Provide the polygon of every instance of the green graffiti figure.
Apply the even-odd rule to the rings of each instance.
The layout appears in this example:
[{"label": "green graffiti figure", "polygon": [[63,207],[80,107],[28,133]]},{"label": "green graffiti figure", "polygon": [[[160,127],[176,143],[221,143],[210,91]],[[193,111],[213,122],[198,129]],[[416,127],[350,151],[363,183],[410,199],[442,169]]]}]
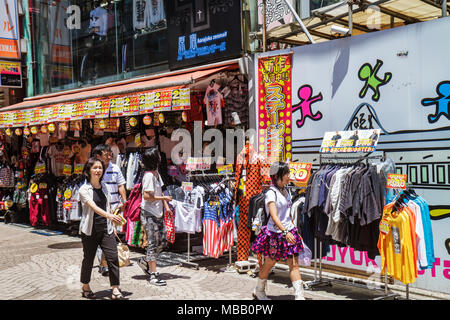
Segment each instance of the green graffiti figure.
[{"label": "green graffiti figure", "polygon": [[384,62],[378,59],[377,58],[377,62],[374,68],[368,63],[364,64],[359,71],[358,76],[361,81],[365,81],[365,84],[359,94],[359,97],[362,98],[365,96],[369,88],[375,92],[372,96],[372,100],[377,101],[380,99],[380,92],[379,87],[388,83],[392,78],[392,73],[388,72],[384,74],[384,79],[380,79],[377,74]]}]

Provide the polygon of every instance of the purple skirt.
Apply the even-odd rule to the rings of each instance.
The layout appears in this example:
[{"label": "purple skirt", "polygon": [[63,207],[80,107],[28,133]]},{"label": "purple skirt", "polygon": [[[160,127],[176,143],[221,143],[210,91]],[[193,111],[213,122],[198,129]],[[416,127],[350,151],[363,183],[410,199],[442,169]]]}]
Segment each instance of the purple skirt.
[{"label": "purple skirt", "polygon": [[281,233],[272,232],[267,229],[267,226],[263,226],[255,241],[253,243],[251,247],[252,251],[258,254],[262,254],[264,257],[268,257],[277,261],[282,259],[285,260],[290,256],[297,255],[303,251],[302,239],[297,230],[297,228],[293,228],[290,232],[294,235],[296,242],[295,244],[290,244]]}]

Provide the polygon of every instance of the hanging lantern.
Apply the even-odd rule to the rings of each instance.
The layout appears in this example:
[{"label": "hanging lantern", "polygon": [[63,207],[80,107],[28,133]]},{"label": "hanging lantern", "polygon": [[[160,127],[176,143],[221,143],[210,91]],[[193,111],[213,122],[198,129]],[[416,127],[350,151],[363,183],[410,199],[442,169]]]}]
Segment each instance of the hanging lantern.
[{"label": "hanging lantern", "polygon": [[151,116],[147,115],[143,118],[143,123],[146,125],[151,125],[152,121],[152,120]]},{"label": "hanging lantern", "polygon": [[59,128],[63,131],[67,132],[68,128],[67,123],[63,122],[62,121],[59,125]]},{"label": "hanging lantern", "polygon": [[29,136],[30,134],[31,133],[29,128],[27,127],[28,128],[24,128],[23,133],[25,136]]},{"label": "hanging lantern", "polygon": [[129,120],[129,123],[131,127],[135,127],[137,124],[137,119],[135,117],[131,117]]},{"label": "hanging lantern", "polygon": [[32,134],[37,134],[38,131],[36,126],[32,126],[30,130]]},{"label": "hanging lantern", "polygon": [[15,133],[17,136],[21,136],[22,134],[22,129],[21,128],[17,128],[15,129]]},{"label": "hanging lantern", "polygon": [[52,123],[48,125],[48,131],[51,133],[55,132],[56,128],[55,124],[53,123]]},{"label": "hanging lantern", "polygon": [[160,123],[164,123],[165,119],[164,114],[162,113],[160,113],[158,117]]},{"label": "hanging lantern", "polygon": [[182,114],[182,120],[185,122],[189,121],[188,120],[187,112],[185,111],[183,111]]},{"label": "hanging lantern", "polygon": [[47,126],[46,125],[42,125],[40,129],[41,133],[45,133],[44,134],[48,132]]},{"label": "hanging lantern", "polygon": [[105,119],[104,121],[103,119],[99,121],[99,124],[98,124],[101,129],[105,129],[106,128],[106,124]]}]

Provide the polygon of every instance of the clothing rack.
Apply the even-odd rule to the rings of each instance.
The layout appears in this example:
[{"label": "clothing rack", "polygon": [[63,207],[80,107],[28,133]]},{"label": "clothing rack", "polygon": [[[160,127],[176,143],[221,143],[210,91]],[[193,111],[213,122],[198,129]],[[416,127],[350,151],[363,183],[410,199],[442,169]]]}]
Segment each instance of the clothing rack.
[{"label": "clothing rack", "polygon": [[[338,281],[338,279],[330,280],[324,280],[322,276],[322,242],[315,237],[314,240],[314,280],[306,282],[307,286],[311,289],[316,286],[325,285],[331,286],[333,281]],[[319,159],[319,165],[328,164],[328,162],[322,160],[357,160],[347,163],[342,161],[342,164],[350,165],[354,165],[358,164],[364,160],[366,161],[366,165],[368,165],[370,159],[379,159],[383,161],[385,160],[385,156],[384,152],[380,155],[371,155],[371,153],[367,153],[366,155],[354,156],[341,156],[334,154],[330,154],[328,157],[323,154],[320,154]],[[390,298],[396,298],[400,295],[395,293],[391,294],[388,293],[388,283],[387,272],[385,272],[384,279],[384,296],[373,299],[376,300],[380,300]],[[317,277],[317,244],[319,241],[319,277]],[[353,283],[345,282],[352,286],[360,286],[360,285]],[[407,285],[407,300],[409,297],[409,285]],[[337,162],[332,162],[329,164],[336,163]]]},{"label": "clothing rack", "polygon": [[[186,175],[188,182],[191,182],[191,179],[194,178],[216,177],[220,177],[224,176],[225,178],[218,182],[218,184],[221,184],[225,182],[232,181],[235,179],[229,174],[221,175],[217,173],[207,173],[201,172],[203,173],[196,174],[192,174],[190,173]],[[190,235],[188,232],[187,237],[187,260],[182,262],[182,265],[193,267],[197,269],[198,271],[199,267],[198,263],[195,263],[191,261],[190,252]],[[229,263],[224,271],[227,272],[234,272],[235,270],[233,269],[232,262],[232,251],[230,247],[229,254]],[[196,259],[197,261],[202,259]]]}]

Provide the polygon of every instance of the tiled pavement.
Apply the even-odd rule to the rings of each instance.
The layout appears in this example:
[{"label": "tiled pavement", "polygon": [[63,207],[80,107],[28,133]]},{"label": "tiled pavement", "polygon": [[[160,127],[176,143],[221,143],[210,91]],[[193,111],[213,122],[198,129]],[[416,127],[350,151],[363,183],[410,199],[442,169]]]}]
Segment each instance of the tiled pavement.
[{"label": "tiled pavement", "polygon": [[[64,234],[49,236],[33,233],[34,228],[0,223],[0,300],[81,300],[79,279],[82,256],[81,238]],[[181,254],[163,253],[158,261],[158,270],[168,286],[160,287],[151,286],[136,262],[144,253],[131,249],[132,265],[120,269],[121,288],[125,296],[131,300],[249,300],[257,279],[235,272],[225,272],[228,257],[217,259],[207,259],[199,261],[200,269],[181,266],[177,261],[185,258]],[[370,290],[345,290],[334,285],[332,290],[306,291],[305,297],[310,300],[337,300],[370,299],[373,295]],[[292,300],[294,293],[286,271],[276,270],[269,279],[267,293],[272,299]],[[92,274],[91,287],[100,299],[110,299],[109,279],[102,276],[94,266]],[[304,276],[304,280],[310,280]]]}]

